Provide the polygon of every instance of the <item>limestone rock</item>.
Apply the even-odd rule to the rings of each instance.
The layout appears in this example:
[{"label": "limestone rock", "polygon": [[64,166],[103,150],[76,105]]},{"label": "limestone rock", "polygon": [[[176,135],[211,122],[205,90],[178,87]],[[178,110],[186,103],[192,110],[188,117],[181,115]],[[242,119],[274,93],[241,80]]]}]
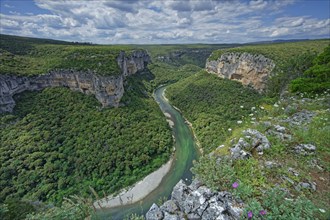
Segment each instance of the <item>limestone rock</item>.
[{"label": "limestone rock", "polygon": [[222,78],[226,78],[238,81],[244,85],[248,85],[261,92],[265,90],[267,80],[275,66],[274,62],[270,59],[267,58],[262,55],[255,55],[247,53],[230,52],[222,54],[220,58],[215,61],[207,61],[206,66],[206,70],[211,73],[215,74]]},{"label": "limestone rock", "polygon": [[176,212],[177,210],[178,212],[178,208],[176,204],[173,200],[169,200],[165,202],[160,208],[162,211],[167,212],[172,214]]},{"label": "limestone rock", "polygon": [[231,157],[234,159],[247,159],[251,157],[252,156],[250,152],[254,149],[260,154],[262,154],[264,149],[268,149],[271,145],[266,136],[265,136],[258,131],[253,129],[248,129],[243,131],[243,133],[244,137],[241,137],[237,143],[230,149],[231,153]]},{"label": "limestone rock", "polygon": [[316,149],[316,147],[314,145],[310,144],[300,144],[298,145],[294,148],[294,152],[301,155],[311,155],[315,153]]},{"label": "limestone rock", "polygon": [[138,51],[134,51],[130,56],[126,56],[124,52],[120,53],[117,59],[119,67],[121,68],[122,74],[113,76],[100,76],[92,71],[76,71],[68,69],[60,70],[55,70],[43,75],[28,77],[20,77],[12,75],[0,75],[0,113],[7,112],[11,112],[15,106],[15,102],[13,98],[14,95],[27,90],[32,91],[37,90],[41,90],[47,87],[56,87],[61,86],[70,88],[72,90],[81,92],[85,94],[93,94],[103,107],[111,106],[112,107],[118,107],[121,99],[124,93],[124,81],[126,76],[133,74],[144,69],[150,61],[150,56],[144,51],[140,50]]},{"label": "limestone rock", "polygon": [[164,216],[163,213],[158,206],[154,203],[149,210],[146,215],[146,220],[162,220]]},{"label": "limestone rock", "polygon": [[282,165],[274,161],[265,161],[264,163],[265,167],[269,169],[276,168],[281,166]]},{"label": "limestone rock", "polygon": [[142,50],[135,50],[137,51],[133,51],[131,55],[129,56],[126,55],[125,52],[122,51],[117,58],[117,62],[119,66],[122,71],[122,73],[125,77],[136,73],[137,72],[143,70],[147,65],[147,64],[151,62],[150,56],[144,51]]},{"label": "limestone rock", "polygon": [[279,125],[276,125],[272,127],[266,132],[266,134],[270,134],[275,136],[281,140],[284,141],[289,141],[293,138],[292,137],[288,132],[288,129],[284,127]]},{"label": "limestone rock", "polygon": [[164,220],[180,220],[180,217],[178,215],[174,214],[170,214],[166,212],[165,211],[165,215],[163,219]]},{"label": "limestone rock", "polygon": [[290,124],[291,125],[295,126],[299,126],[303,124],[310,123],[312,119],[315,115],[315,113],[307,110],[303,110],[294,114],[290,117],[286,119],[282,120],[282,122],[286,122]]},{"label": "limestone rock", "polygon": [[[235,201],[230,193],[225,191],[221,192],[216,192],[202,185],[198,180],[194,180],[188,187],[181,179],[174,188],[172,192],[171,200],[164,203],[160,208],[164,215],[164,219],[172,220],[179,219],[200,219],[204,220],[215,219],[239,219],[243,211],[240,205]],[[147,219],[152,219],[149,217],[159,210],[154,206],[148,211],[147,215]]]},{"label": "limestone rock", "polygon": [[255,147],[258,152],[262,152],[265,149],[267,149],[271,147],[271,145],[269,141],[266,136],[262,134],[258,131],[253,129],[248,129],[244,131],[243,130],[243,134],[247,136],[244,136],[251,141],[251,144],[254,149]]},{"label": "limestone rock", "polygon": [[296,188],[297,190],[304,189],[308,189],[314,191],[316,191],[316,183],[314,182],[300,182]]}]

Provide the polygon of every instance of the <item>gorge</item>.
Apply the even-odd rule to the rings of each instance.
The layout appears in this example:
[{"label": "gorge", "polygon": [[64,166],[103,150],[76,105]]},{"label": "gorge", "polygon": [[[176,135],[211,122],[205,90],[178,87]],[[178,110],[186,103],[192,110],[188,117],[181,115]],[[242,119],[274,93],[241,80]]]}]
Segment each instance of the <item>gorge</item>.
[{"label": "gorge", "polygon": [[[41,74],[24,74],[24,70],[16,74],[7,74],[4,70],[17,70],[12,62],[21,59],[44,59],[34,55],[48,50],[51,46],[36,47],[24,54],[10,54],[14,59],[7,59],[8,52],[0,52],[0,134],[1,138],[0,163],[1,204],[10,204],[12,198],[35,206],[41,204],[45,211],[24,213],[31,218],[41,219],[56,212],[61,216],[71,215],[107,219],[183,219],[237,219],[245,217],[250,208],[256,216],[263,210],[270,216],[275,217],[277,206],[282,213],[311,217],[316,212],[310,201],[324,208],[327,177],[326,158],[328,150],[328,91],[324,90],[316,96],[305,93],[282,96],[269,94],[269,85],[284,88],[290,93],[290,83],[293,78],[310,67],[317,54],[309,51],[316,48],[319,54],[330,42],[326,40],[293,43],[247,46],[214,50],[205,63],[206,54],[217,46],[211,45],[146,45],[139,49],[121,46],[60,46],[50,55],[52,69]],[[271,198],[278,198],[286,204],[285,210],[267,197],[278,185],[285,189],[285,197],[277,191]],[[97,67],[105,66],[107,58],[121,71],[98,72]],[[258,152],[261,141],[254,134],[267,138],[270,147]],[[149,179],[162,165],[169,166],[161,175]],[[112,203],[112,193],[120,193],[123,188],[128,190]],[[310,154],[302,155],[304,145],[314,150]],[[296,208],[300,210],[310,206],[310,212],[292,212]],[[36,68],[22,65],[30,73]],[[55,57],[63,51],[63,55],[59,62]],[[243,155],[233,157],[234,149]],[[15,209],[10,206],[9,213],[15,213]],[[283,198],[289,198],[292,203],[286,203]],[[139,192],[130,190],[136,185]],[[128,217],[135,212],[136,218]],[[202,154],[196,149],[196,142]],[[301,201],[303,207],[296,205]],[[193,64],[197,60],[198,66]]]}]

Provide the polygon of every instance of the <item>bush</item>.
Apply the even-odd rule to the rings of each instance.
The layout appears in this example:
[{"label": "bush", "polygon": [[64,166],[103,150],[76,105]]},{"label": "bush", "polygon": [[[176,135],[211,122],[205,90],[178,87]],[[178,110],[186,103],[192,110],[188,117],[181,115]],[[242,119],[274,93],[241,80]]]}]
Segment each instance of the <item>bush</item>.
[{"label": "bush", "polygon": [[198,162],[195,162],[192,171],[196,176],[200,180],[204,183],[209,187],[215,190],[226,190],[230,189],[231,185],[235,180],[235,171],[233,168],[232,160],[230,158],[224,157],[220,159],[213,156],[205,156],[200,158]]}]

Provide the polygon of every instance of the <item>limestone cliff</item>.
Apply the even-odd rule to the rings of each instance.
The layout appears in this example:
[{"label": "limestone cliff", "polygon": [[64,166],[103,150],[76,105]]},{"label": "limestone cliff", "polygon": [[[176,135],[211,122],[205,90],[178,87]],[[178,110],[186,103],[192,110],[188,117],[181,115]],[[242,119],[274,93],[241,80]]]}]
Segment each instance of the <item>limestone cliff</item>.
[{"label": "limestone cliff", "polygon": [[98,76],[95,72],[91,71],[57,70],[52,71],[46,74],[32,77],[21,77],[10,75],[0,75],[0,113],[7,112],[11,112],[15,106],[15,102],[13,98],[14,95],[27,90],[32,91],[37,90],[41,90],[47,87],[55,87],[62,86],[67,87],[75,91],[81,92],[85,94],[93,94],[103,107],[111,106],[114,107],[118,107],[120,100],[124,93],[124,83],[125,77],[134,74],[139,71],[145,69],[150,59],[149,55],[144,51],[138,50],[140,51],[134,51],[129,57],[123,52],[120,53],[117,59],[118,64],[121,70],[121,74],[113,76]]},{"label": "limestone cliff", "polygon": [[229,52],[221,55],[217,60],[207,61],[206,66],[206,70],[211,73],[218,75],[219,77],[226,78],[238,81],[244,85],[248,85],[261,92],[265,90],[267,80],[271,72],[275,66],[274,62],[270,59],[267,58],[262,55],[255,55],[247,53],[246,52],[242,53]]},{"label": "limestone cliff", "polygon": [[119,66],[122,71],[122,73],[125,77],[133,74],[137,72],[138,71],[143,70],[146,66],[151,61],[150,57],[145,51],[141,50],[136,50],[135,52],[134,50],[130,56],[128,56],[124,53],[126,52],[121,52],[118,57],[117,60]]}]

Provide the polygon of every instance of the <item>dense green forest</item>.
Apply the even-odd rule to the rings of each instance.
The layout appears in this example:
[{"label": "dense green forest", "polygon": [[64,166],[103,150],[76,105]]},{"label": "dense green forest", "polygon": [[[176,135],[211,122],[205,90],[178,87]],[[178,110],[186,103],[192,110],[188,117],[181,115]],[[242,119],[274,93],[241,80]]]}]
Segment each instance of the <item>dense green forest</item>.
[{"label": "dense green forest", "polygon": [[128,54],[134,50],[133,47],[125,45],[109,46],[94,45],[76,44],[67,42],[38,39],[7,36],[8,35],[0,35],[0,74],[11,74],[28,76],[33,75],[43,74],[56,69],[73,69],[79,71],[84,71],[91,70],[95,72],[99,75],[115,75],[122,74],[116,60],[121,50],[124,51]]},{"label": "dense green forest", "polygon": [[278,43],[267,44],[245,45],[241,45],[240,47],[225,49],[215,50],[209,58],[209,60],[217,60],[223,53],[230,52],[245,52],[253,54],[261,54],[275,61],[278,66],[290,60],[290,58],[309,51],[314,52],[320,53],[330,42],[329,38],[324,40],[314,40],[294,42]]},{"label": "dense green forest", "polygon": [[58,204],[62,201],[63,197],[74,194],[82,195],[86,197],[90,194],[89,186],[93,187],[97,192],[104,192],[108,194],[132,184],[163,164],[169,158],[173,144],[170,129],[161,111],[153,99],[146,94],[142,81],[145,75],[139,75],[130,78],[127,84],[123,101],[127,105],[120,108],[102,109],[94,97],[84,95],[65,88],[49,88],[39,92],[26,92],[16,96],[17,105],[13,113],[1,116],[0,132],[1,140],[0,161],[2,165],[0,171],[0,186],[1,190],[0,201],[4,202],[8,198],[21,198],[27,200],[51,201]]},{"label": "dense green forest", "polygon": [[304,72],[301,76],[294,80],[290,83],[290,88],[291,92],[295,92],[316,93],[321,93],[325,91],[330,88],[330,44],[329,46],[325,48],[325,50],[314,59],[312,63],[313,65]]}]

